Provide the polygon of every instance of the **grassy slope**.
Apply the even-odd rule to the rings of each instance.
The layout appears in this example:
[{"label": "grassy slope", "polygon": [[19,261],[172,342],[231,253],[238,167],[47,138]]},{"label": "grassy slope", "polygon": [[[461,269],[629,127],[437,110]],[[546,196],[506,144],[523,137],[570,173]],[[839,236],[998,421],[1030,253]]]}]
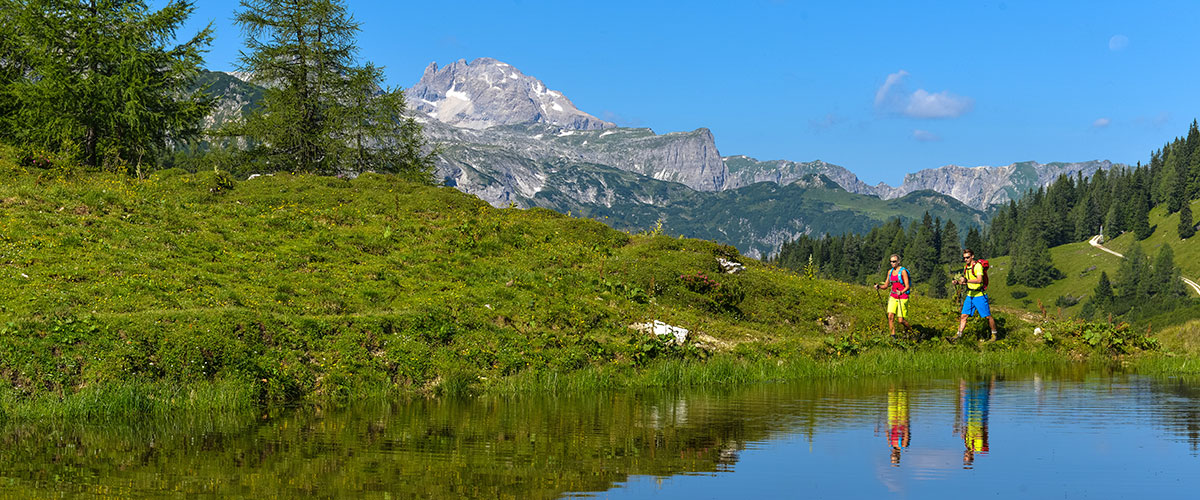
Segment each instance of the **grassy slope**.
[{"label": "grassy slope", "polygon": [[[381,389],[458,391],[477,384],[511,390],[510,380],[542,380],[572,373],[605,379],[636,373],[658,359],[695,360],[716,354],[766,367],[885,346],[914,347],[879,337],[882,306],[874,290],[784,273],[746,259],[746,273],[720,275],[716,257],[740,258],[732,248],[705,241],[616,231],[596,221],[572,218],[543,209],[498,209],[453,189],[415,185],[389,176],[365,175],[353,181],[303,175],[275,175],[221,186],[217,174],[163,171],[144,181],[100,173],[61,177],[42,171],[26,172],[0,159],[0,417],[27,401],[45,401],[61,412],[60,398],[73,394],[74,414],[162,405],[239,404],[249,401],[351,396]],[[945,301],[917,297],[910,313],[925,339],[944,336],[954,328],[955,306]],[[657,319],[692,330],[692,341],[683,348],[670,348],[630,329],[629,324]],[[988,349],[1040,349],[1021,320],[1005,318],[1010,335]],[[720,284],[720,290],[694,291],[679,277],[702,272]],[[703,376],[714,382],[747,376],[716,366]],[[929,349],[973,352],[979,348],[927,340]],[[643,374],[653,380],[676,380],[681,372],[669,367]],[[199,381],[217,388],[198,395],[189,385]],[[983,323],[975,322],[972,334],[983,333]],[[752,367],[763,378],[777,373]]]},{"label": "grassy slope", "polygon": [[[1066,279],[1058,280],[1044,288],[1032,288],[1021,285],[1006,286],[1005,282],[1012,257],[1000,257],[990,260],[993,266],[989,271],[989,296],[995,304],[1040,313],[1039,302],[1044,306],[1049,316],[1071,317],[1078,314],[1084,299],[1072,306],[1061,308],[1055,305],[1059,296],[1069,296],[1078,298],[1090,295],[1098,283],[1101,272],[1107,272],[1111,281],[1119,266],[1119,258],[1091,246],[1086,242],[1077,242],[1050,249],[1052,259],[1056,267],[1066,275]],[[1019,298],[1013,296],[1013,292],[1025,292],[1027,296]]]},{"label": "grassy slope", "polygon": [[[1091,295],[1098,282],[1101,271],[1107,272],[1111,280],[1115,278],[1120,262],[1120,258],[1092,247],[1086,242],[1078,242],[1051,248],[1053,263],[1068,277],[1041,289],[1019,286],[1003,286],[1010,258],[1000,257],[992,260],[994,266],[990,272],[990,278],[993,283],[991,297],[994,303],[1039,314],[1038,301],[1043,304],[1049,316],[1071,317],[1077,314],[1087,297]],[[1179,213],[1167,215],[1165,207],[1161,206],[1150,211],[1150,223],[1155,229],[1152,235],[1139,243],[1152,260],[1164,243],[1170,245],[1175,255],[1175,262],[1184,276],[1194,280],[1200,279],[1200,244],[1195,237],[1182,241],[1178,234]],[[1200,352],[1200,320],[1192,320],[1164,328],[1156,334],[1165,344],[1184,352]],[[1132,233],[1126,233],[1104,244],[1108,248],[1124,254],[1136,240]],[[1055,304],[1059,296],[1084,297],[1077,305],[1059,309]],[[1193,200],[1192,205],[1193,213],[1200,209],[1200,200]],[[1012,297],[1012,293],[1019,291],[1029,294],[1019,299]],[[1189,296],[1195,297],[1195,293],[1188,288]]]},{"label": "grassy slope", "polygon": [[[1174,253],[1175,263],[1180,269],[1183,275],[1193,280],[1200,279],[1200,241],[1194,236],[1187,240],[1181,240],[1178,233],[1179,213],[1167,215],[1165,206],[1159,206],[1150,211],[1150,223],[1155,229],[1152,235],[1138,243],[1152,260],[1157,254],[1161,245],[1166,244],[1170,245]],[[1104,244],[1108,247],[1120,253],[1125,253],[1137,239],[1132,233],[1126,233]],[[1190,204],[1194,214],[1200,209],[1200,200],[1195,200]]]},{"label": "grassy slope", "polygon": [[[1194,281],[1200,280],[1200,240],[1195,236],[1186,240],[1181,240],[1178,233],[1179,213],[1167,215],[1164,207],[1160,206],[1153,209],[1150,214],[1150,223],[1155,229],[1154,233],[1146,239],[1138,242],[1151,259],[1156,256],[1161,245],[1166,244],[1171,245],[1176,265],[1180,268],[1182,275]],[[1184,352],[1200,352],[1200,318],[1168,326],[1157,334],[1164,342]],[[1134,235],[1127,232],[1104,245],[1120,253],[1125,253],[1135,241]],[[1194,214],[1200,209],[1200,200],[1193,200],[1190,205]],[[1196,297],[1190,286],[1187,290],[1190,297]]]}]

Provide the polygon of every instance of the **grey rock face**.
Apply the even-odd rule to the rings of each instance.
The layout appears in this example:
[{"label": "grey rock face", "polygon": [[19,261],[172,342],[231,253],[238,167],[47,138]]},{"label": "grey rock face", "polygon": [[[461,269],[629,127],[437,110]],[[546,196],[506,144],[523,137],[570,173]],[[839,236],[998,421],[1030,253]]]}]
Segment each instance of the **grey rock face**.
[{"label": "grey rock face", "polygon": [[199,89],[205,89],[209,94],[217,96],[216,106],[210,114],[203,119],[203,127],[210,130],[218,128],[225,123],[241,118],[249,109],[251,105],[259,101],[262,95],[261,87],[247,83],[235,75],[219,72],[206,71],[197,80],[195,87]]},{"label": "grey rock face", "polygon": [[999,167],[984,166],[974,167],[965,167],[950,165],[932,169],[927,169],[906,175],[900,187],[894,188],[884,185],[877,186],[877,195],[884,199],[891,199],[919,190],[933,190],[953,197],[974,208],[985,209],[989,206],[1018,199],[1031,189],[1047,186],[1061,175],[1074,176],[1078,174],[1089,177],[1097,171],[1111,169],[1115,164],[1106,160],[1095,160],[1086,162],[1041,164],[1036,162],[1021,162]]},{"label": "grey rock face", "polygon": [[454,184],[461,190],[478,196],[497,207],[513,203],[524,206],[522,199],[532,199],[544,187],[545,173],[538,173],[544,164],[570,162],[599,164],[661,180],[677,182],[697,191],[716,191],[724,188],[727,171],[716,148],[712,134],[706,129],[658,136],[648,129],[615,128],[599,130],[574,130],[552,125],[526,124],[499,126],[478,130],[454,127],[426,118],[423,124],[431,141],[442,144],[445,150],[437,159],[437,176]]},{"label": "grey rock face", "polygon": [[474,129],[484,129],[492,126],[525,123],[541,123],[559,126],[571,130],[588,130],[615,127],[613,123],[601,120],[576,108],[561,92],[548,89],[540,80],[525,75],[511,65],[489,58],[480,58],[468,63],[463,59],[439,69],[436,63],[431,63],[426,69],[420,81],[405,91],[409,106],[420,113],[452,126]]},{"label": "grey rock face", "polygon": [[818,160],[810,162],[795,162],[783,160],[760,161],[744,155],[738,155],[722,158],[729,171],[729,180],[724,188],[733,189],[759,182],[772,182],[785,185],[804,179],[810,178],[815,174],[821,174],[832,180],[848,192],[859,194],[874,194],[875,188],[864,183],[854,174],[843,167]]},{"label": "grey rock face", "polygon": [[799,163],[783,160],[761,161],[745,156],[733,156],[724,158],[730,173],[725,189],[741,187],[757,182],[773,182],[785,185],[813,174],[823,174],[851,193],[873,195],[886,200],[894,199],[920,190],[930,190],[951,196],[976,209],[985,210],[990,206],[1018,199],[1030,189],[1047,186],[1061,175],[1074,176],[1081,172],[1086,178],[1097,171],[1111,169],[1115,165],[1107,160],[1070,163],[1053,163],[1021,162],[999,167],[986,166],[972,167],[949,165],[907,174],[899,188],[882,183],[872,186],[866,184],[846,168],[820,161]]}]

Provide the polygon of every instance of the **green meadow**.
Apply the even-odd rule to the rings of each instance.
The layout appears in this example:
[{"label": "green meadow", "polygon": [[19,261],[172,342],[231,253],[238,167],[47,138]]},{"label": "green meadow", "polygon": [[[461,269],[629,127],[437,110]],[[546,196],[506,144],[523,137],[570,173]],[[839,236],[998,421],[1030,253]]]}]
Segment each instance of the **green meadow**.
[{"label": "green meadow", "polygon": [[[1118,325],[1074,323],[1000,308],[1001,340],[987,343],[985,322],[973,320],[964,341],[948,342],[957,325],[957,303],[917,296],[910,305],[914,330],[893,338],[885,333],[883,295],[873,289],[785,272],[744,257],[728,245],[661,234],[654,228],[632,233],[543,209],[497,208],[448,187],[432,187],[393,176],[366,174],[353,180],[281,173],[242,181],[219,172],[158,171],[143,180],[119,174],[19,168],[5,154],[0,161],[0,418],[47,416],[100,418],[137,412],[216,411],[279,404],[340,401],[381,393],[437,395],[564,389],[736,384],[778,379],[844,376],[1055,361],[1131,359],[1130,354],[1174,348]],[[630,326],[656,320],[690,330],[688,341],[679,346]],[[723,274],[718,257],[743,262],[744,273]]]}]

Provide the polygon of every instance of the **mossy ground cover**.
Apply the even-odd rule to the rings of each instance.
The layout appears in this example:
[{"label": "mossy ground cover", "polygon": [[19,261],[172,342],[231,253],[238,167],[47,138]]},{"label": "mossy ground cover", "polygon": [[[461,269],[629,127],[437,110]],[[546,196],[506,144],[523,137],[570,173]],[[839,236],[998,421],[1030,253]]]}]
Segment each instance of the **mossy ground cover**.
[{"label": "mossy ground cover", "polygon": [[[917,330],[901,340],[884,336],[882,296],[868,288],[785,273],[740,256],[731,246],[646,232],[632,234],[542,209],[497,209],[450,188],[418,185],[395,177],[370,174],[352,180],[286,173],[239,181],[214,172],[161,171],[143,180],[120,175],[21,169],[5,159],[0,162],[0,413],[81,415],[167,408],[228,407],[315,399],[346,399],[377,391],[440,392],[507,390],[513,380],[535,381],[564,376],[672,381],[647,367],[706,367],[708,381],[777,377],[758,368],[852,357],[871,350],[968,352],[1084,348],[1082,343],[1046,347],[1021,317],[999,314],[1006,333],[999,343],[975,344],[987,327],[976,319],[965,342],[953,345],[942,340],[956,328],[956,304],[918,297],[910,305]],[[673,346],[629,327],[652,319],[687,328],[693,333],[685,346]],[[737,259],[748,265],[744,273],[722,274],[717,257]]]}]

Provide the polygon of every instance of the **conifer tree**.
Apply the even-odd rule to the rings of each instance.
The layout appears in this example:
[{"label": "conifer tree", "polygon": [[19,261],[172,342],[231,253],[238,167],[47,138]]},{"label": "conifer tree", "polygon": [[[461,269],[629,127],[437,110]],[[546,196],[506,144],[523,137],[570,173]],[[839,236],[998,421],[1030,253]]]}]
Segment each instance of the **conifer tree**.
[{"label": "conifer tree", "polygon": [[[1167,204],[1168,213],[1175,213],[1182,209],[1183,205],[1188,204],[1187,193],[1187,188],[1186,175],[1181,175],[1176,177],[1166,204]],[[1182,167],[1180,171],[1186,173]]]},{"label": "conifer tree", "polygon": [[[1186,167],[1181,160],[1182,152],[1181,141],[1177,140],[1173,145],[1174,147],[1166,153],[1166,158],[1153,184],[1154,188],[1152,199],[1152,204],[1170,203],[1175,194],[1176,186],[1182,184],[1186,185]],[[1169,204],[1168,210],[1172,213],[1178,210],[1178,206],[1172,209]]]},{"label": "conifer tree", "polygon": [[1130,200],[1132,206],[1129,213],[1129,226],[1138,240],[1142,240],[1148,237],[1152,234],[1153,230],[1149,223],[1149,203],[1143,190],[1135,190]]},{"label": "conifer tree", "polygon": [[23,61],[25,52],[22,48],[21,40],[15,28],[19,11],[15,0],[0,0],[0,137],[10,137],[9,127],[13,124],[8,117],[12,117],[17,108],[17,104],[11,93],[11,86],[20,79],[27,69]]},{"label": "conifer tree", "polygon": [[904,260],[911,273],[911,279],[915,282],[922,282],[927,281],[934,271],[937,264],[937,256],[934,244],[933,224],[931,216],[926,212],[913,238],[908,244],[904,254]]},{"label": "conifer tree", "polygon": [[1054,280],[1063,278],[1061,271],[1054,267],[1048,247],[1041,232],[1032,226],[1028,226],[1022,232],[1018,247],[1018,251],[1013,253],[1011,269],[1006,280],[1006,284],[1020,284],[1035,288],[1040,288],[1051,284]]},{"label": "conifer tree", "polygon": [[[976,255],[981,257],[987,255],[983,247],[984,247],[983,240],[978,230],[974,226],[970,226],[968,229],[964,244],[966,248],[971,249]],[[954,262],[961,262],[961,260],[956,258]]]},{"label": "conifer tree", "polygon": [[1133,304],[1148,298],[1150,286],[1150,280],[1149,265],[1144,252],[1139,244],[1135,242],[1126,252],[1118,270],[1116,278],[1116,295],[1123,303],[1122,309],[1126,309]]},{"label": "conifer tree", "polygon": [[400,173],[431,182],[433,155],[423,152],[425,144],[420,125],[404,114],[404,97],[399,89],[381,89],[383,70],[370,64],[357,65],[355,37],[360,28],[341,0],[243,0],[235,19],[245,34],[248,52],[244,52],[238,67],[266,86],[261,107],[225,133],[250,138],[255,145],[248,154],[265,170],[287,170],[326,174],[372,171]]},{"label": "conifer tree", "polygon": [[1096,305],[1098,309],[1106,311],[1111,310],[1113,298],[1113,293],[1110,281],[1106,272],[1102,271],[1099,281],[1094,291],[1092,300]]},{"label": "conifer tree", "polygon": [[961,250],[958,229],[953,220],[948,219],[942,231],[942,246],[940,258],[939,260],[941,264],[949,264],[953,265],[960,261]]},{"label": "conifer tree", "polygon": [[[187,91],[200,71],[202,53],[211,42],[211,28],[204,28],[182,44],[172,45],[176,32],[194,10],[192,1],[173,0],[161,9],[152,12],[142,0],[31,0],[22,2],[5,1],[1,18],[18,39],[0,43],[0,66],[18,60],[27,70],[7,85],[7,94],[18,110],[8,117],[7,133],[17,141],[50,150],[69,153],[93,167],[105,162],[137,167],[179,143],[196,137],[213,101],[198,91]],[[11,52],[15,45],[20,54]]]},{"label": "conifer tree", "polygon": [[1184,202],[1179,212],[1180,216],[1180,221],[1178,227],[1179,236],[1186,239],[1192,237],[1196,232],[1190,203]]},{"label": "conifer tree", "polygon": [[941,263],[941,257],[943,250],[943,225],[940,217],[936,217],[933,222],[934,260],[935,265]]},{"label": "conifer tree", "polygon": [[1200,198],[1200,130],[1197,125],[1197,121],[1195,118],[1189,129],[1185,143],[1188,150],[1187,167],[1188,175],[1184,176],[1184,181],[1188,184],[1187,193],[1185,197],[1186,200]]},{"label": "conifer tree", "polygon": [[1125,222],[1127,218],[1122,208],[1124,204],[1118,203],[1112,203],[1105,219],[1103,226],[1103,231],[1105,240],[1110,240],[1119,236],[1125,230]]},{"label": "conifer tree", "polygon": [[887,247],[884,258],[892,254],[903,254],[908,245],[908,239],[901,223],[897,219],[896,223],[892,229],[893,235]]},{"label": "conifer tree", "polygon": [[1174,263],[1172,246],[1166,244],[1162,244],[1153,264],[1153,280],[1151,284],[1151,292],[1154,296],[1156,301],[1169,300],[1174,300],[1184,296],[1185,292],[1182,282],[1179,278],[1179,273]]},{"label": "conifer tree", "polygon": [[1098,202],[1095,197],[1089,195],[1084,198],[1075,209],[1077,213],[1075,233],[1075,241],[1085,240],[1097,234],[1100,228],[1102,220]]},{"label": "conifer tree", "polygon": [[946,298],[948,294],[949,277],[941,265],[937,265],[934,270],[929,280],[931,287],[930,296],[936,298]]}]

